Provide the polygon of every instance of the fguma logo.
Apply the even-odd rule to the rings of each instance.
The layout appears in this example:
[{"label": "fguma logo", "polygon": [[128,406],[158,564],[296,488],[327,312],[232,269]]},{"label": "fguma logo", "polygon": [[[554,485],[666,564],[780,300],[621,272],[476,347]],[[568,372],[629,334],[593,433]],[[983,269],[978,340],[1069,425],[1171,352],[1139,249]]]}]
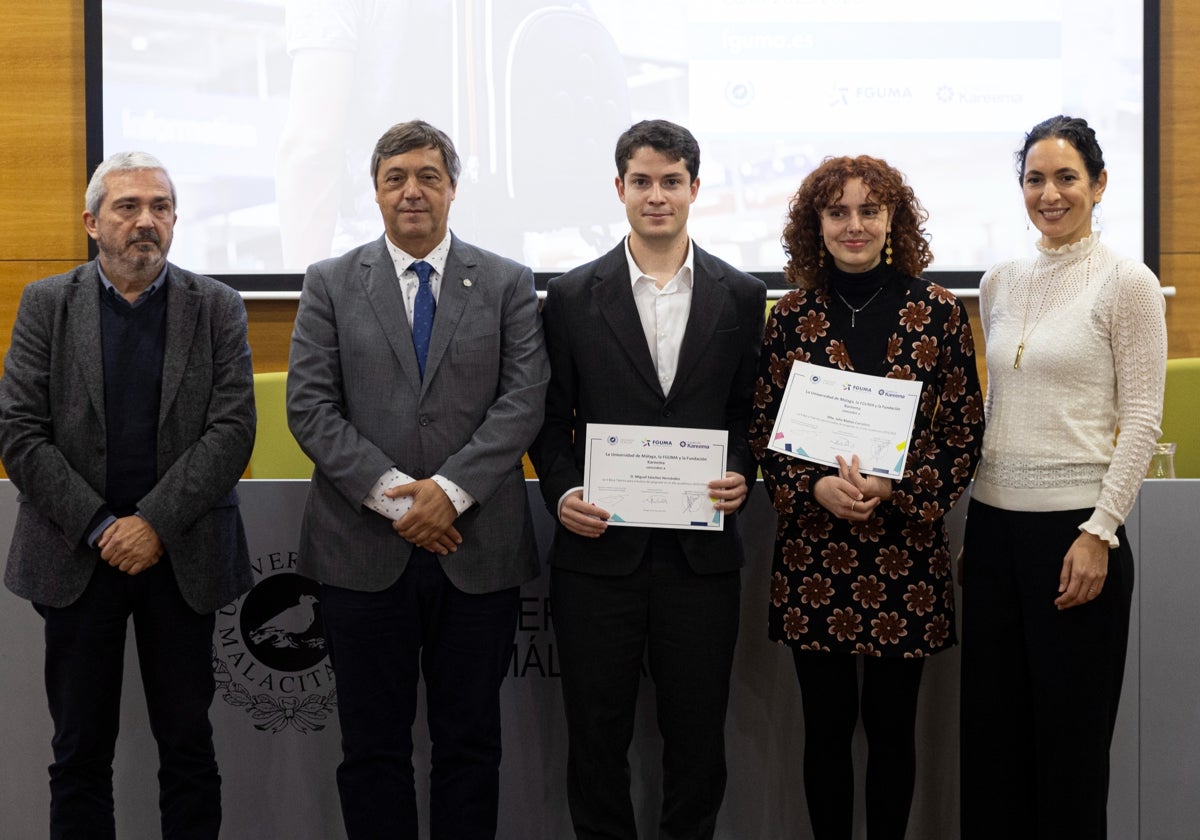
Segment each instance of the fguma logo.
[{"label": "fguma logo", "polygon": [[296,552],[276,552],[256,559],[252,564],[257,582],[251,591],[218,612],[214,640],[213,664],[218,694],[227,704],[244,710],[256,729],[274,734],[288,729],[304,733],[323,729],[336,708],[336,692],[332,668],[327,655],[320,617],[320,590],[316,583],[294,572]]}]

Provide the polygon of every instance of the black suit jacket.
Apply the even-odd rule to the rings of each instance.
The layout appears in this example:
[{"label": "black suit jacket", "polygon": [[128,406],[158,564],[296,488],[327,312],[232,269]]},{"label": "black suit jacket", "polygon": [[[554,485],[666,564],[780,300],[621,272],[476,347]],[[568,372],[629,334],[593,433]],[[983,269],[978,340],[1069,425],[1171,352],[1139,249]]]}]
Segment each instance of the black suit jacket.
[{"label": "black suit jacket", "polygon": [[[635,305],[624,242],[605,255],[549,282],[542,313],[552,371],[544,424],[530,452],[547,506],[555,516],[561,495],[583,483],[586,424],[591,422],[720,429],[729,431],[728,470],[741,473],[752,484],[756,469],[746,437],[765,311],[765,285],[760,281],[694,246],[693,294],[676,375],[669,394],[662,392]],[[640,563],[651,529],[613,526],[599,539],[581,538],[558,525],[550,554],[551,565],[597,574],[629,574]],[[717,533],[678,531],[679,540],[692,570],[702,574],[739,568],[744,560],[735,516],[727,517],[724,531]]]}]

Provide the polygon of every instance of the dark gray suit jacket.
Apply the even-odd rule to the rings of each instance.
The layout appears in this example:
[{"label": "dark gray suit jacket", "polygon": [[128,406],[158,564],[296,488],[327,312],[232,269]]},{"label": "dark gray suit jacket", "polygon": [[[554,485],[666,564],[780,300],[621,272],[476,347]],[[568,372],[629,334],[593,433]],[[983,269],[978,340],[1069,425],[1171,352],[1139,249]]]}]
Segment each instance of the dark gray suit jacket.
[{"label": "dark gray suit jacket", "polygon": [[[89,524],[103,505],[106,480],[106,428],[99,300],[102,288],[95,261],[24,288],[0,387],[0,458],[21,495],[5,576],[6,586],[19,596],[54,607],[68,606],[84,592],[99,556],[85,544]],[[158,483],[137,505],[164,545],[184,599],[200,614],[215,611],[249,589],[253,583],[235,486],[247,464],[255,435],[253,379],[245,309],[237,292],[215,280],[168,265],[166,341],[157,443]]]},{"label": "dark gray suit jacket", "polygon": [[454,522],[464,542],[441,562],[449,579],[465,593],[485,593],[518,585],[536,576],[538,564],[521,460],[540,423],[549,374],[532,274],[526,267],[453,238],[436,309],[424,381],[420,377],[403,299],[393,262],[382,237],[343,256],[313,264],[306,274],[292,339],[288,383],[288,414],[290,429],[315,466],[302,527],[299,570],[327,584],[364,591],[380,591],[399,579],[414,548],[395,533],[389,521],[361,504],[378,479],[394,465],[416,480],[442,474],[472,495],[477,503]]},{"label": "dark gray suit jacket", "polygon": [[[605,255],[549,282],[543,312],[552,376],[546,404],[545,424],[530,451],[547,507],[555,515],[560,497],[573,487],[582,486],[587,422],[721,429],[729,431],[728,470],[741,473],[752,486],[756,467],[746,438],[764,322],[765,285],[695,246],[692,301],[676,374],[669,394],[663,394],[634,301],[624,242]],[[568,531],[559,523],[550,555],[552,565],[595,574],[626,574],[634,570],[644,555],[650,529],[612,526],[598,539],[583,538]],[[734,514],[720,533],[678,532],[680,543],[694,572],[704,573],[732,570],[742,565],[742,549]]]}]

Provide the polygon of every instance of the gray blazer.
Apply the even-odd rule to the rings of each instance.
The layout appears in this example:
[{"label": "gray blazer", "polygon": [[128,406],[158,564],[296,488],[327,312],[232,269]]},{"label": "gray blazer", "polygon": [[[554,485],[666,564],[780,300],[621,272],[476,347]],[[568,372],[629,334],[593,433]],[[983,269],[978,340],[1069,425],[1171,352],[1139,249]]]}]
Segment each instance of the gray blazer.
[{"label": "gray blazer", "polygon": [[343,256],[313,264],[306,273],[291,344],[288,383],[289,427],[315,467],[302,525],[299,571],[324,583],[364,591],[384,590],[401,576],[414,547],[395,533],[389,520],[361,505],[378,479],[394,465],[417,480],[440,474],[467,490],[478,502],[455,521],[464,543],[441,561],[448,578],[465,593],[484,593],[518,585],[538,575],[538,562],[521,461],[541,422],[549,373],[532,274],[526,267],[453,238],[437,304],[424,381],[420,377],[405,308],[393,261],[382,237]]},{"label": "gray blazer", "polygon": [[[106,433],[99,299],[102,287],[95,261],[27,286],[23,292],[0,385],[0,457],[19,492],[18,512],[5,573],[5,583],[16,595],[57,608],[71,604],[83,593],[99,558],[85,543],[89,523],[105,503]],[[253,380],[245,310],[238,293],[220,282],[168,265],[167,327],[157,445],[158,483],[137,505],[164,545],[184,599],[199,613],[214,612],[251,587],[252,577],[235,487],[247,464],[255,435]]]},{"label": "gray blazer", "polygon": [[[752,487],[756,472],[747,437],[764,318],[766,289],[764,283],[695,247],[692,299],[675,378],[668,394],[662,391],[634,300],[624,242],[601,257],[549,282],[543,313],[552,373],[543,428],[530,451],[547,508],[555,515],[561,495],[582,484],[588,422],[721,429],[729,431],[728,471],[739,472]],[[550,554],[551,565],[592,574],[621,575],[634,571],[644,554],[651,530],[632,527],[610,528],[597,540],[577,536],[558,523]],[[743,555],[736,513],[719,533],[678,531],[679,541],[692,569],[700,574],[727,571],[741,567]]]}]

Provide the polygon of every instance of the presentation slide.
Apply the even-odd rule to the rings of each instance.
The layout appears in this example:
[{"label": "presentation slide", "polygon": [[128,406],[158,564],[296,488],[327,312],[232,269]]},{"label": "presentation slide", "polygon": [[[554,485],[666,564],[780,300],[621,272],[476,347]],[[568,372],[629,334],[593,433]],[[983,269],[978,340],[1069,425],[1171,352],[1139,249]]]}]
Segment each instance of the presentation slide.
[{"label": "presentation slide", "polygon": [[1109,180],[1098,222],[1107,243],[1130,256],[1143,255],[1144,150],[1143,11],[1142,0],[1009,0],[1003,3],[873,0],[603,0],[555,3],[515,0],[103,0],[103,153],[140,148],[161,157],[179,187],[179,223],[171,258],[192,269],[219,275],[288,274],[377,237],[383,232],[368,167],[374,142],[390,124],[418,117],[430,121],[452,136],[464,163],[449,221],[457,235],[549,273],[572,267],[611,248],[628,229],[614,186],[613,148],[618,134],[638,119],[665,118],[689,127],[701,142],[701,185],[688,227],[703,246],[749,271],[779,272],[786,260],[779,240],[790,198],[805,175],[829,155],[873,154],[902,170],[928,212],[935,271],[982,271],[997,260],[1030,252],[1036,234],[1027,223],[1013,157],[1025,131],[1046,117],[1063,112],[1088,118],[1105,149]]}]

